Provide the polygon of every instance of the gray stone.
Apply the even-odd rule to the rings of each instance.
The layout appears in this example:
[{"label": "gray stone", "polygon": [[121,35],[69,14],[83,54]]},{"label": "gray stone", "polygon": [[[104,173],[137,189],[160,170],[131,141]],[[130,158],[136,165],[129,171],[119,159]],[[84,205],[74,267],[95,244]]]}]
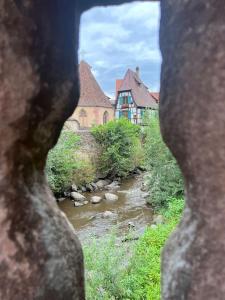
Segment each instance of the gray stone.
[{"label": "gray stone", "polygon": [[96,182],[96,185],[99,189],[103,189],[105,186],[109,184],[108,180],[100,180]]},{"label": "gray stone", "polygon": [[84,205],[84,202],[79,202],[75,201],[74,204],[75,207],[80,207]]},{"label": "gray stone", "polygon": [[118,200],[118,196],[114,194],[110,193],[106,193],[105,195],[105,199],[108,201],[117,201]]},{"label": "gray stone", "polygon": [[85,205],[87,205],[89,203],[86,199],[83,203]]},{"label": "gray stone", "polygon": [[92,199],[90,200],[92,204],[97,204],[101,202],[102,201],[102,197],[98,196],[94,196],[90,198]]},{"label": "gray stone", "polygon": [[78,188],[76,184],[72,184],[71,189],[73,192],[77,192],[78,190]]},{"label": "gray stone", "polygon": [[71,194],[70,192],[64,192],[64,196],[67,198],[69,198]]},{"label": "gray stone", "polygon": [[82,192],[87,192],[87,191],[86,187],[82,186],[81,188]]},{"label": "gray stone", "polygon": [[86,190],[89,192],[93,192],[94,190],[93,185],[92,187],[92,183],[91,185],[90,183],[86,185]]},{"label": "gray stone", "polygon": [[92,188],[93,186],[94,191],[98,190],[98,187],[95,183],[91,183]]},{"label": "gray stone", "polygon": [[118,181],[113,181],[113,182],[105,186],[105,189],[110,190],[116,190],[120,188],[119,183]]},{"label": "gray stone", "polygon": [[85,196],[77,192],[73,192],[72,191],[71,196],[75,201],[80,201],[81,202],[85,200],[87,198]]}]

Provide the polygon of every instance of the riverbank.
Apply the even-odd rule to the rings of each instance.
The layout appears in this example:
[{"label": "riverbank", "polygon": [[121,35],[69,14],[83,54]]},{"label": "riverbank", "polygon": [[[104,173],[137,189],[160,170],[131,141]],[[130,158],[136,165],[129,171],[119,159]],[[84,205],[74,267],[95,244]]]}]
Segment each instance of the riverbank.
[{"label": "riverbank", "polygon": [[[118,188],[114,190],[108,190],[104,189],[93,192],[86,192],[82,194],[88,202],[88,204],[78,207],[74,207],[74,203],[69,199],[59,203],[61,210],[65,213],[75,229],[77,234],[82,242],[85,242],[90,236],[101,237],[112,231],[112,228],[117,227],[117,232],[121,239],[126,235],[130,227],[134,228],[138,235],[144,232],[146,226],[153,222],[153,212],[150,206],[146,204],[146,193],[143,189],[144,176],[145,172],[139,175],[131,176],[128,178],[121,181]],[[119,197],[117,201],[112,201],[104,199],[104,195],[109,191]],[[103,200],[97,204],[92,204],[90,200],[94,197],[101,197]]]},{"label": "riverbank", "polygon": [[122,242],[118,242],[115,231],[104,238],[100,239],[91,239],[83,244],[86,270],[86,280],[87,300],[97,300],[101,299],[108,300],[116,299],[139,300],[160,300],[160,257],[161,251],[168,237],[174,229],[179,221],[184,207],[184,200],[174,198],[169,200],[169,205],[167,210],[161,210],[160,212],[164,217],[164,223],[147,228],[144,233],[138,241]]}]

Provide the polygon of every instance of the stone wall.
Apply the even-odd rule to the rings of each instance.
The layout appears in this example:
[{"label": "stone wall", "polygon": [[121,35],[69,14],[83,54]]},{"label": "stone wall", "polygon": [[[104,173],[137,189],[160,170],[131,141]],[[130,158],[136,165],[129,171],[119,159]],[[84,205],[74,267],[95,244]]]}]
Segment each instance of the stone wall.
[{"label": "stone wall", "polygon": [[[58,1],[0,0],[0,78],[1,82],[0,103],[0,175],[0,299],[33,300],[61,300],[66,299],[85,300],[82,250],[72,227],[57,207],[45,180],[44,169],[47,153],[55,144],[65,121],[73,113],[79,98],[78,62],[77,57],[80,14],[84,11],[96,5],[122,4],[131,0],[79,0]],[[160,41],[163,59],[161,83],[160,115],[162,132],[165,140],[179,163],[185,179],[187,205],[182,221],[165,248],[162,271],[163,275],[163,287],[162,300],[201,300],[206,299],[223,300],[225,293],[225,195],[225,67],[225,9],[224,0],[161,0],[162,11]]]}]

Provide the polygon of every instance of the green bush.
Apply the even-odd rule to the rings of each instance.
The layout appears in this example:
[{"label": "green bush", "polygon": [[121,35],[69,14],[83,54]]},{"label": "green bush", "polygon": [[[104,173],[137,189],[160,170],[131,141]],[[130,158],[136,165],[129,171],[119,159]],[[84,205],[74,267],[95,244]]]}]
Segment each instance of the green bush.
[{"label": "green bush", "polygon": [[87,300],[111,300],[115,299],[120,300],[160,300],[160,258],[162,249],[168,237],[174,229],[179,221],[185,202],[181,199],[168,199],[168,209],[159,211],[165,216],[165,224],[159,225],[155,228],[148,228],[143,236],[137,242],[119,243],[118,242],[114,233],[100,240],[91,240],[84,246],[84,250],[86,273],[86,282]]},{"label": "green bush", "polygon": [[149,201],[152,205],[156,209],[167,205],[167,200],[171,197],[179,197],[183,196],[184,191],[182,175],[176,161],[167,147],[164,143],[161,136],[158,116],[152,116],[150,117],[146,116],[145,139],[145,159],[146,167],[148,171],[148,175],[146,177],[146,181],[150,192],[150,196]]},{"label": "green bush", "polygon": [[92,129],[92,133],[95,139],[100,146],[101,152],[99,164],[100,168],[100,172],[102,172],[104,176],[108,176],[112,177],[119,176],[124,177],[133,169],[139,164],[141,164],[143,156],[142,155],[140,137],[140,127],[131,123],[130,121],[124,118],[117,120],[111,121],[104,125],[97,126]]},{"label": "green bush", "polygon": [[72,132],[68,131],[62,131],[58,142],[54,148],[50,151],[48,155],[46,167],[46,171],[47,179],[52,190],[56,194],[60,193],[70,186],[73,182],[74,172],[78,169],[80,165],[77,161],[75,156],[75,152],[78,148],[80,138]]}]

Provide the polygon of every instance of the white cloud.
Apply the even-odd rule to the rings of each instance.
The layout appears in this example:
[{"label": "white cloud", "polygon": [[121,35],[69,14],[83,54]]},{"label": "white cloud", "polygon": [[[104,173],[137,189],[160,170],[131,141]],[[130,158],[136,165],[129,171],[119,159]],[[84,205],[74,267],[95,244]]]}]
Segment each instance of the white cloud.
[{"label": "white cloud", "polygon": [[147,2],[143,3],[137,2],[133,3],[105,8],[101,7],[92,9],[87,12],[82,16],[80,36],[80,57],[88,62],[93,68],[92,70],[100,82],[105,92],[112,95],[114,91],[115,79],[124,76],[127,68],[135,68],[138,64],[142,69],[143,79],[147,85],[156,87],[159,86],[159,77],[161,61],[161,57],[158,44],[159,18],[159,4]]}]

